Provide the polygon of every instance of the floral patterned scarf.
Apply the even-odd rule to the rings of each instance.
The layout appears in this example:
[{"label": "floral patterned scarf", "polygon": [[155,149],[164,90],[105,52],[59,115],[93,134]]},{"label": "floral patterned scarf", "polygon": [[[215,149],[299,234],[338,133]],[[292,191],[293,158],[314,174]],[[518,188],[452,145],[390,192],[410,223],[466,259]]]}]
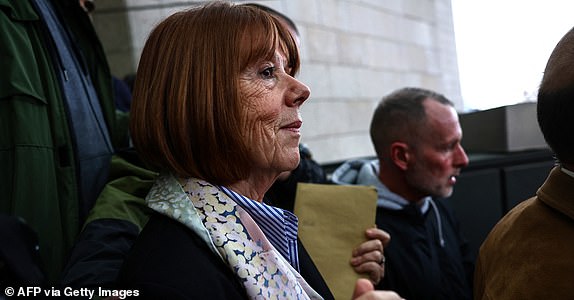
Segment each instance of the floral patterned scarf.
[{"label": "floral patterned scarf", "polygon": [[270,243],[261,230],[245,210],[240,207],[223,192],[210,183],[195,178],[178,180],[170,175],[162,175],[156,181],[146,199],[148,206],[158,212],[168,216],[185,225],[200,236],[206,243],[235,273],[242,283],[251,299],[323,299],[305,281],[301,276],[281,255]]}]

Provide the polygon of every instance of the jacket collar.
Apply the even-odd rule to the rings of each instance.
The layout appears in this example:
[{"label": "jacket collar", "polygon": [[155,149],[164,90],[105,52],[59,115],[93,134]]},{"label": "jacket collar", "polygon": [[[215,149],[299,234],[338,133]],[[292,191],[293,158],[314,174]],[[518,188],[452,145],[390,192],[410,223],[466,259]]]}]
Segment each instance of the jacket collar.
[{"label": "jacket collar", "polygon": [[552,169],[547,179],[537,192],[538,199],[563,214],[574,220],[574,187],[574,178],[563,172],[561,170],[559,166]]}]

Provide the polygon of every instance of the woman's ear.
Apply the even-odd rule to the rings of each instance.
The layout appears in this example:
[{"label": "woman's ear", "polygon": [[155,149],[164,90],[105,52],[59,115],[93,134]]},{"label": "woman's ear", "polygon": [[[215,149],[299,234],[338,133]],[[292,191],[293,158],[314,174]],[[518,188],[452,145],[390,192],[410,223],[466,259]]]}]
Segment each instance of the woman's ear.
[{"label": "woman's ear", "polygon": [[409,145],[403,142],[395,142],[391,144],[391,153],[390,151],[392,161],[397,167],[403,171],[407,170],[410,157]]}]

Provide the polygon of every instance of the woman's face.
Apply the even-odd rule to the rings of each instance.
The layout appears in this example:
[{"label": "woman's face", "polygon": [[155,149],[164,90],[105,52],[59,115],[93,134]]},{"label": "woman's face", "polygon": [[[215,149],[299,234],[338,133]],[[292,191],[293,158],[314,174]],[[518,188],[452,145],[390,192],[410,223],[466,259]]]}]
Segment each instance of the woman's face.
[{"label": "woman's face", "polygon": [[257,175],[277,176],[280,172],[295,169],[299,162],[299,151],[298,146],[300,138],[300,128],[302,124],[302,119],[300,115],[300,107],[310,94],[309,88],[289,74],[289,69],[285,55],[276,50],[274,57],[270,60],[261,60],[243,70],[240,77],[240,87],[241,97],[244,102],[244,110],[242,114],[246,120],[246,128],[242,128],[241,132],[247,140],[253,162],[253,172]]}]

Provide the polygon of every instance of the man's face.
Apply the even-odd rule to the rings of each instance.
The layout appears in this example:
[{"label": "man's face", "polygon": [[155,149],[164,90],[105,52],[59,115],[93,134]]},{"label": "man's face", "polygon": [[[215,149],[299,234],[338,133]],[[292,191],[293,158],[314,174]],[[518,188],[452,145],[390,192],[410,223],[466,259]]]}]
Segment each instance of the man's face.
[{"label": "man's face", "polygon": [[411,145],[411,156],[405,176],[410,189],[420,198],[427,196],[442,197],[447,197],[451,195],[456,181],[456,177],[460,172],[461,168],[468,164],[468,158],[460,143],[462,138],[462,132],[455,109],[450,106],[442,104],[436,101],[426,99],[424,103],[427,117],[426,125],[421,127],[422,131],[415,145]]}]

